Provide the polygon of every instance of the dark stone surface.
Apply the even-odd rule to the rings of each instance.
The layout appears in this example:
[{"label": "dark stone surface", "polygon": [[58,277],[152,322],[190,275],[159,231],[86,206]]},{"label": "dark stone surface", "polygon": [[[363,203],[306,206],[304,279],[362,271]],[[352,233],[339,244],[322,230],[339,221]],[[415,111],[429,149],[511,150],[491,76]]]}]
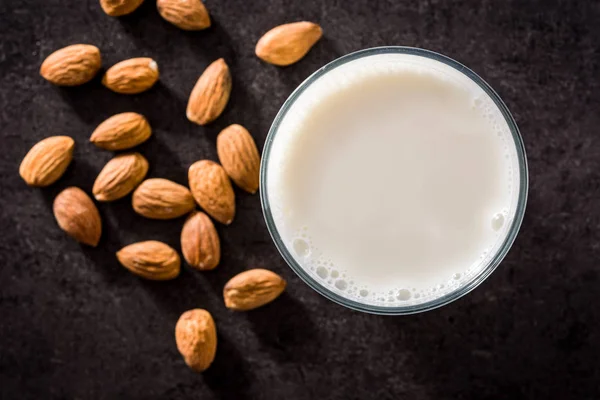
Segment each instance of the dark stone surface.
[{"label": "dark stone surface", "polygon": [[[584,0],[340,1],[228,1],[206,0],[215,25],[205,32],[183,32],[160,19],[151,0],[130,16],[113,20],[102,13],[96,0],[3,0],[0,4],[0,128],[3,149],[0,159],[0,397],[4,399],[168,399],[189,398],[216,399],[598,399],[600,395],[600,95],[600,2]],[[186,183],[187,166],[201,158],[216,159],[214,140],[219,130],[231,123],[245,124],[261,146],[278,108],[294,88],[319,66],[351,51],[379,45],[417,46],[444,53],[474,69],[500,93],[520,126],[528,152],[531,181],[529,205],[521,233],[504,263],[484,284],[467,297],[436,311],[409,317],[380,317],[351,311],[329,302],[309,289],[285,265],[270,240],[260,210],[259,197],[237,192],[238,217],[230,227],[218,226],[223,248],[222,265],[212,273],[197,273],[185,267],[179,279],[156,284],[138,279],[118,265],[113,254],[122,246],[142,239],[159,239],[177,247],[182,221],[149,221],[134,215],[128,199],[98,206],[104,221],[104,235],[97,249],[84,248],[66,237],[54,222],[50,206],[56,193],[71,184],[90,192],[94,178],[112,154],[95,148],[87,140],[94,127],[111,114],[133,110],[148,116],[156,134],[139,149],[151,161],[150,175]],[[39,78],[38,69],[43,59],[55,49],[77,42],[96,44],[103,51],[104,67],[133,56],[152,56],[161,68],[161,82],[147,93],[134,96],[115,95],[102,87],[98,79],[80,88],[58,89]],[[286,69],[263,64],[253,54],[254,44],[263,32],[277,24],[304,19],[321,23],[326,34],[304,60]],[[174,325],[181,312],[198,306],[212,311],[220,332],[216,363],[204,374],[195,374],[185,366],[174,345]],[[193,125],[184,118],[187,96],[202,70],[217,57],[226,57],[235,79],[231,102],[222,117],[206,128]],[[47,189],[28,189],[18,176],[18,165],[29,148],[41,138],[59,133],[76,138],[75,161],[61,181]],[[231,313],[222,306],[221,287],[234,274],[250,267],[266,267],[281,273],[289,282],[288,293],[271,305],[249,313]]]}]

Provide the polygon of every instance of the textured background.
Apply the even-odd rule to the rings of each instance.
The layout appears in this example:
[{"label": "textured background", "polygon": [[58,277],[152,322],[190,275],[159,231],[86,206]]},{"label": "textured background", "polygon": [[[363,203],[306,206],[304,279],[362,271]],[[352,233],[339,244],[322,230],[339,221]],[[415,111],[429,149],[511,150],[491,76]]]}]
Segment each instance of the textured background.
[{"label": "textured background", "polygon": [[[552,0],[252,1],[206,0],[214,25],[204,32],[186,33],[160,19],[151,0],[131,15],[116,20],[103,14],[96,0],[0,0],[0,236],[0,397],[8,399],[175,399],[182,398],[283,399],[447,399],[598,399],[600,395],[600,150],[600,53],[600,5],[598,1]],[[409,45],[441,52],[471,67],[496,89],[508,105],[520,127],[528,151],[531,181],[528,209],[520,235],[503,265],[474,293],[446,307],[420,315],[394,318],[360,314],[326,301],[303,284],[284,263],[271,242],[260,211],[259,197],[237,192],[238,217],[230,227],[219,226],[224,257],[218,270],[201,274],[185,267],[179,279],[158,284],[137,279],[117,264],[113,253],[126,244],[145,239],[160,239],[178,248],[182,221],[148,221],[132,213],[129,199],[99,206],[104,224],[103,238],[97,249],[84,248],[66,237],[55,224],[51,210],[52,199],[63,188],[76,184],[90,193],[94,178],[112,154],[95,148],[87,140],[96,125],[115,112],[138,111],[149,117],[155,135],[139,149],[150,160],[150,175],[185,183],[187,167],[200,158],[216,159],[215,135],[231,122],[246,125],[261,148],[273,117],[293,88],[318,67],[348,52],[379,45]],[[160,64],[161,82],[148,92],[134,97],[110,93],[96,80],[80,88],[58,89],[39,78],[38,69],[43,59],[55,49],[78,42],[96,44],[102,51],[105,67],[134,56],[151,56]],[[253,54],[254,44],[263,32],[277,24],[304,19],[321,23],[326,34],[305,59],[293,66],[281,69],[261,63]],[[220,333],[217,360],[205,374],[195,374],[185,366],[175,347],[173,332],[179,313],[198,306],[212,311]],[[201,71],[217,57],[224,57],[233,69],[233,96],[223,116],[204,129],[185,119],[186,98]],[[289,280],[288,292],[273,304],[250,313],[231,313],[222,306],[221,288],[232,275],[250,267],[269,267]],[[29,189],[18,177],[18,165],[30,146],[48,135],[68,135],[76,138],[75,160],[59,183],[47,189]]]}]

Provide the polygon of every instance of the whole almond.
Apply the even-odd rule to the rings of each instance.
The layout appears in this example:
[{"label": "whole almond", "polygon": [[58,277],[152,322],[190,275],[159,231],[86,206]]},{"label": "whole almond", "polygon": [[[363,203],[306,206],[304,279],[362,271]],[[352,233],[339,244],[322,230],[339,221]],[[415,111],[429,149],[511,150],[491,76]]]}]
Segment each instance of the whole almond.
[{"label": "whole almond", "polygon": [[99,147],[108,150],[122,150],[134,147],[144,142],[150,137],[152,132],[149,124],[145,117],[139,114],[132,112],[117,114],[109,118],[103,122],[95,129],[90,138],[90,141]]},{"label": "whole almond", "polygon": [[233,310],[244,311],[254,309],[272,301],[280,295],[284,290],[286,286],[286,281],[274,272],[263,269],[253,269],[241,273],[235,276],[225,284],[223,295],[226,307]]},{"label": "whole almond", "polygon": [[194,87],[190,95],[187,107],[186,115],[189,120],[200,125],[204,125],[209,123],[216,119],[223,111],[229,99],[232,85],[232,82],[229,68],[222,57],[211,64],[210,64],[200,77]]},{"label": "whole almond", "polygon": [[202,160],[195,163],[189,168],[188,175],[189,185],[193,196],[197,203],[210,215],[215,219],[220,222],[227,225],[231,223],[235,215],[235,195],[229,179],[224,169],[218,164],[209,160]]},{"label": "whole almond", "polygon": [[97,201],[112,201],[123,197],[130,193],[144,178],[148,170],[149,166],[148,162],[140,153],[131,153],[127,154],[121,154],[116,156],[107,163],[95,180],[92,192]]},{"label": "whole almond", "polygon": [[164,243],[157,241],[145,241],[132,244],[125,247],[116,253],[117,258],[120,263],[132,273],[146,279],[153,280],[168,280],[176,278],[180,272],[180,259],[178,253],[172,248]]},{"label": "whole almond", "polygon": [[19,173],[23,180],[30,186],[41,187],[49,186],[60,178],[64,173],[72,159],[75,142],[71,137],[65,136],[53,136],[42,140],[31,148],[20,164]]},{"label": "whole almond", "polygon": [[237,124],[233,124],[221,131],[217,137],[217,150],[219,159],[224,169],[237,186],[250,193],[254,193],[258,190],[259,182],[260,157],[255,143],[249,132],[242,126]]},{"label": "whole almond", "polygon": [[53,212],[60,228],[77,241],[94,247],[98,244],[101,234],[102,228],[101,219],[98,210],[90,197],[84,191],[77,187],[70,187],[65,189],[60,193],[56,197],[53,204]]},{"label": "whole almond", "polygon": [[100,0],[100,4],[103,10],[107,15],[115,17],[125,15],[130,13],[137,9],[143,2],[145,0]]},{"label": "whole almond", "polygon": [[75,86],[83,84],[91,80],[97,73],[101,66],[101,57],[99,49],[96,46],[84,44],[75,44],[60,49],[49,55],[42,64],[40,70],[40,75],[48,81],[56,85],[63,86]]},{"label": "whole almond", "polygon": [[200,270],[212,270],[217,266],[220,260],[220,241],[216,230],[210,218],[204,212],[196,212],[189,217],[185,223],[181,233],[181,247],[183,255],[188,264],[193,267]]},{"label": "whole almond", "polygon": [[305,56],[307,53],[322,36],[322,30],[320,26],[314,23],[304,21],[281,25],[274,28],[263,35],[257,43],[255,50],[256,55],[265,62],[280,66],[286,66],[295,63]]},{"label": "whole almond", "polygon": [[132,204],[135,212],[145,217],[153,219],[170,219],[179,217],[192,211],[196,207],[191,193],[186,187],[166,179],[158,178],[146,179],[133,193]]},{"label": "whole almond", "polygon": [[211,26],[211,21],[207,10],[201,0],[157,0],[157,7],[160,14],[165,20],[182,29],[192,31],[205,29]]},{"label": "whole almond", "polygon": [[143,92],[151,88],[159,80],[159,72],[157,63],[151,58],[142,57],[125,60],[114,65],[106,71],[102,81],[103,85],[115,92],[123,94],[135,94]]},{"label": "whole almond", "polygon": [[202,372],[208,368],[215,358],[217,343],[217,336],[215,323],[211,315],[208,311],[201,309],[194,309],[185,312],[181,315],[176,325],[175,332],[176,343],[178,350],[183,357],[185,362],[189,367],[197,372]]}]

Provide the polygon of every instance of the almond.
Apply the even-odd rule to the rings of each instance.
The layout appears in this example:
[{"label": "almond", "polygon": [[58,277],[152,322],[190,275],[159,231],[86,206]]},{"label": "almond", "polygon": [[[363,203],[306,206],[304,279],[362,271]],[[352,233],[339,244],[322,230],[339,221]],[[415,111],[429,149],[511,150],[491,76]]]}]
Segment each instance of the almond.
[{"label": "almond", "polygon": [[217,343],[217,336],[215,323],[211,315],[208,311],[201,309],[194,309],[185,312],[181,315],[176,325],[175,332],[176,345],[186,364],[191,368],[197,372],[201,372],[207,369],[211,364],[215,358]]},{"label": "almond", "polygon": [[122,150],[134,147],[144,142],[150,137],[152,132],[149,124],[145,117],[139,114],[132,112],[117,114],[109,118],[100,124],[91,135],[90,141],[99,147],[108,150]]},{"label": "almond", "polygon": [[244,311],[254,309],[272,301],[280,295],[284,290],[286,286],[286,281],[274,272],[263,269],[253,269],[241,273],[235,276],[225,284],[223,295],[226,307],[233,310]]},{"label": "almond", "polygon": [[260,157],[255,143],[249,132],[242,126],[237,124],[233,124],[221,131],[217,137],[217,150],[219,159],[224,169],[237,186],[250,193],[254,193],[258,190],[259,184],[259,179]]},{"label": "almond", "polygon": [[31,148],[20,164],[19,173],[23,180],[30,186],[41,187],[49,186],[61,177],[72,160],[73,153],[75,142],[71,137],[65,136],[53,136],[42,140]]},{"label": "almond", "polygon": [[159,72],[157,63],[153,59],[142,57],[140,58],[133,58],[117,63],[107,70],[102,80],[102,84],[114,92],[125,94],[135,94],[143,92],[151,88],[159,80]]},{"label": "almond", "polygon": [[209,160],[202,160],[195,163],[189,168],[188,175],[189,185],[193,196],[197,203],[210,215],[215,219],[220,222],[227,225],[231,223],[235,214],[235,196],[229,179],[224,169],[218,164]]},{"label": "almond", "polygon": [[145,0],[100,0],[100,4],[103,10],[107,15],[115,17],[125,15],[130,13],[137,9],[143,2]]},{"label": "almond", "polygon": [[56,197],[53,204],[53,212],[60,228],[77,241],[94,247],[98,244],[101,234],[102,228],[101,219],[98,210],[90,197],[84,191],[77,187],[70,187],[65,189],[60,193]]},{"label": "almond", "polygon": [[170,219],[179,217],[192,211],[196,207],[191,193],[186,187],[166,179],[158,178],[146,179],[133,193],[132,203],[135,212],[145,217],[153,219]]},{"label": "almond", "polygon": [[279,66],[286,66],[295,63],[305,56],[307,53],[322,36],[322,30],[320,26],[314,23],[305,21],[285,24],[275,27],[262,36],[257,43],[255,50],[256,55],[265,62]]},{"label": "almond", "polygon": [[201,0],[157,0],[157,7],[160,14],[165,20],[182,29],[192,31],[205,29],[211,26],[211,21],[207,10]]},{"label": "almond", "polygon": [[117,258],[120,263],[132,273],[146,279],[153,280],[168,280],[176,278],[180,272],[180,260],[179,256],[175,250],[164,243],[157,241],[145,241],[132,244],[125,247],[116,253]]},{"label": "almond", "polygon": [[204,125],[209,123],[216,119],[223,111],[229,99],[232,85],[231,75],[228,67],[223,58],[221,58],[209,65],[200,77],[194,87],[192,91],[188,102],[186,115],[189,120],[200,125]]},{"label": "almond", "polygon": [[106,164],[96,179],[92,191],[97,201],[112,201],[123,197],[130,193],[144,178],[148,170],[149,166],[147,160],[139,153],[124,154],[117,155]]},{"label": "almond", "polygon": [[181,237],[181,247],[183,255],[188,264],[193,267],[200,270],[212,270],[217,266],[220,260],[220,241],[216,230],[212,222],[208,216],[202,212],[196,212],[187,219],[182,230]]},{"label": "almond", "polygon": [[56,51],[47,57],[42,64],[40,70],[40,75],[48,81],[56,85],[63,86],[75,86],[83,84],[91,80],[97,73],[101,66],[101,57],[99,49],[96,46],[84,44],[75,44],[63,48]]}]

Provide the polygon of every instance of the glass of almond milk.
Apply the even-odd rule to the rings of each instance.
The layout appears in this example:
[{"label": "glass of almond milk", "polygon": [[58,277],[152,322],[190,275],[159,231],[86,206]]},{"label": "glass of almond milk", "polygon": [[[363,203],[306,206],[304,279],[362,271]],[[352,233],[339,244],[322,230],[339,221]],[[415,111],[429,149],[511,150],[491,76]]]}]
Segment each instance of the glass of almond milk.
[{"label": "glass of almond milk", "polygon": [[426,311],[446,304],[470,292],[494,271],[511,247],[523,219],[528,189],[527,163],[523,143],[516,124],[506,106],[492,88],[473,72],[456,61],[434,52],[409,47],[380,47],[361,51],[339,58],[314,73],[295,90],[281,108],[268,134],[261,165],[261,200],[268,228],[278,249],[291,268],[312,288],[329,299],[353,309],[370,313],[398,315]]}]

